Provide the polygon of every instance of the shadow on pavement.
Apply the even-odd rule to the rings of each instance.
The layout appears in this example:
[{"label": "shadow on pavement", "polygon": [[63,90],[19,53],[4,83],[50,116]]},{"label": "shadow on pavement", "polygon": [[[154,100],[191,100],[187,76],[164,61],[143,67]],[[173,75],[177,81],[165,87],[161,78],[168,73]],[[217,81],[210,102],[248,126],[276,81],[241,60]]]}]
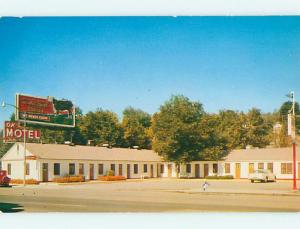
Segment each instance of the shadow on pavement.
[{"label": "shadow on pavement", "polygon": [[0,202],[0,211],[2,211],[4,213],[14,213],[24,211],[24,209],[22,205],[11,203],[4,203]]}]

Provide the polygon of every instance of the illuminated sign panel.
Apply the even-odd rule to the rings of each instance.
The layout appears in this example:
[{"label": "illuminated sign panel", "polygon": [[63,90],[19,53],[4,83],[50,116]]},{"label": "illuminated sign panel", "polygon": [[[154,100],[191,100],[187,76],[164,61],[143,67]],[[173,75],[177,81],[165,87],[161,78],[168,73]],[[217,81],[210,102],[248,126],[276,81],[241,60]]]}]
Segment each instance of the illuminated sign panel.
[{"label": "illuminated sign panel", "polygon": [[31,123],[47,125],[52,126],[71,127],[75,127],[75,107],[71,101],[63,99],[59,100],[49,96],[47,98],[18,94],[16,96],[16,105],[19,109],[16,109],[16,120],[24,122],[26,118],[26,122]]}]

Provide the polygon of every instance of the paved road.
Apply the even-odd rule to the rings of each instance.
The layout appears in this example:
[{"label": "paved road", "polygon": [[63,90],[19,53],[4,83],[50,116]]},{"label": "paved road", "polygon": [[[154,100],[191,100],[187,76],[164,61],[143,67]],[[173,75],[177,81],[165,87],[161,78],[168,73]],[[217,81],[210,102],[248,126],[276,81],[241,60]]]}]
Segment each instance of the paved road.
[{"label": "paved road", "polygon": [[280,211],[289,212],[300,211],[300,196],[296,194],[294,195],[289,192],[289,188],[290,182],[279,182],[276,184],[250,184],[244,181],[211,181],[210,191],[204,192],[199,189],[200,181],[194,180],[166,180],[162,181],[152,180],[139,182],[141,181],[109,183],[101,183],[78,185],[44,185],[23,187],[5,188],[0,188],[0,211],[7,212],[20,212],[24,211],[29,212],[187,212],[212,211],[216,212],[223,211],[270,211],[275,212]]}]

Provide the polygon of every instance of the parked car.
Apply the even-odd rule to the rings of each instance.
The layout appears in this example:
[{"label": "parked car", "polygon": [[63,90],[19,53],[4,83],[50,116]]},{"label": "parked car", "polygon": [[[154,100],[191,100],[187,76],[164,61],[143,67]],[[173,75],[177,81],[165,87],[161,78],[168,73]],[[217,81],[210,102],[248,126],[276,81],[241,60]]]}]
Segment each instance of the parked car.
[{"label": "parked car", "polygon": [[276,177],[273,173],[268,170],[264,170],[260,169],[261,170],[255,170],[254,173],[249,175],[249,178],[253,184],[254,181],[266,182],[271,181],[276,182]]},{"label": "parked car", "polygon": [[3,186],[9,186],[9,183],[11,179],[8,177],[7,176],[7,171],[3,170],[0,170],[0,187]]}]

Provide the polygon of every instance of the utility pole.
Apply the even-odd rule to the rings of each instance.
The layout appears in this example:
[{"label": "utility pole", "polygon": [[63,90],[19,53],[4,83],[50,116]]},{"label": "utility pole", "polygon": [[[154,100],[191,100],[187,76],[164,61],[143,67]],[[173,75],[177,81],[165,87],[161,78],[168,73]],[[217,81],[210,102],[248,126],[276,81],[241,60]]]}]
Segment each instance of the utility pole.
[{"label": "utility pole", "polygon": [[292,114],[290,126],[291,130],[292,143],[293,155],[293,190],[297,190],[296,177],[296,123],[295,106],[295,96],[293,91],[291,91],[289,95],[290,98],[292,98],[292,106],[291,110]]}]

